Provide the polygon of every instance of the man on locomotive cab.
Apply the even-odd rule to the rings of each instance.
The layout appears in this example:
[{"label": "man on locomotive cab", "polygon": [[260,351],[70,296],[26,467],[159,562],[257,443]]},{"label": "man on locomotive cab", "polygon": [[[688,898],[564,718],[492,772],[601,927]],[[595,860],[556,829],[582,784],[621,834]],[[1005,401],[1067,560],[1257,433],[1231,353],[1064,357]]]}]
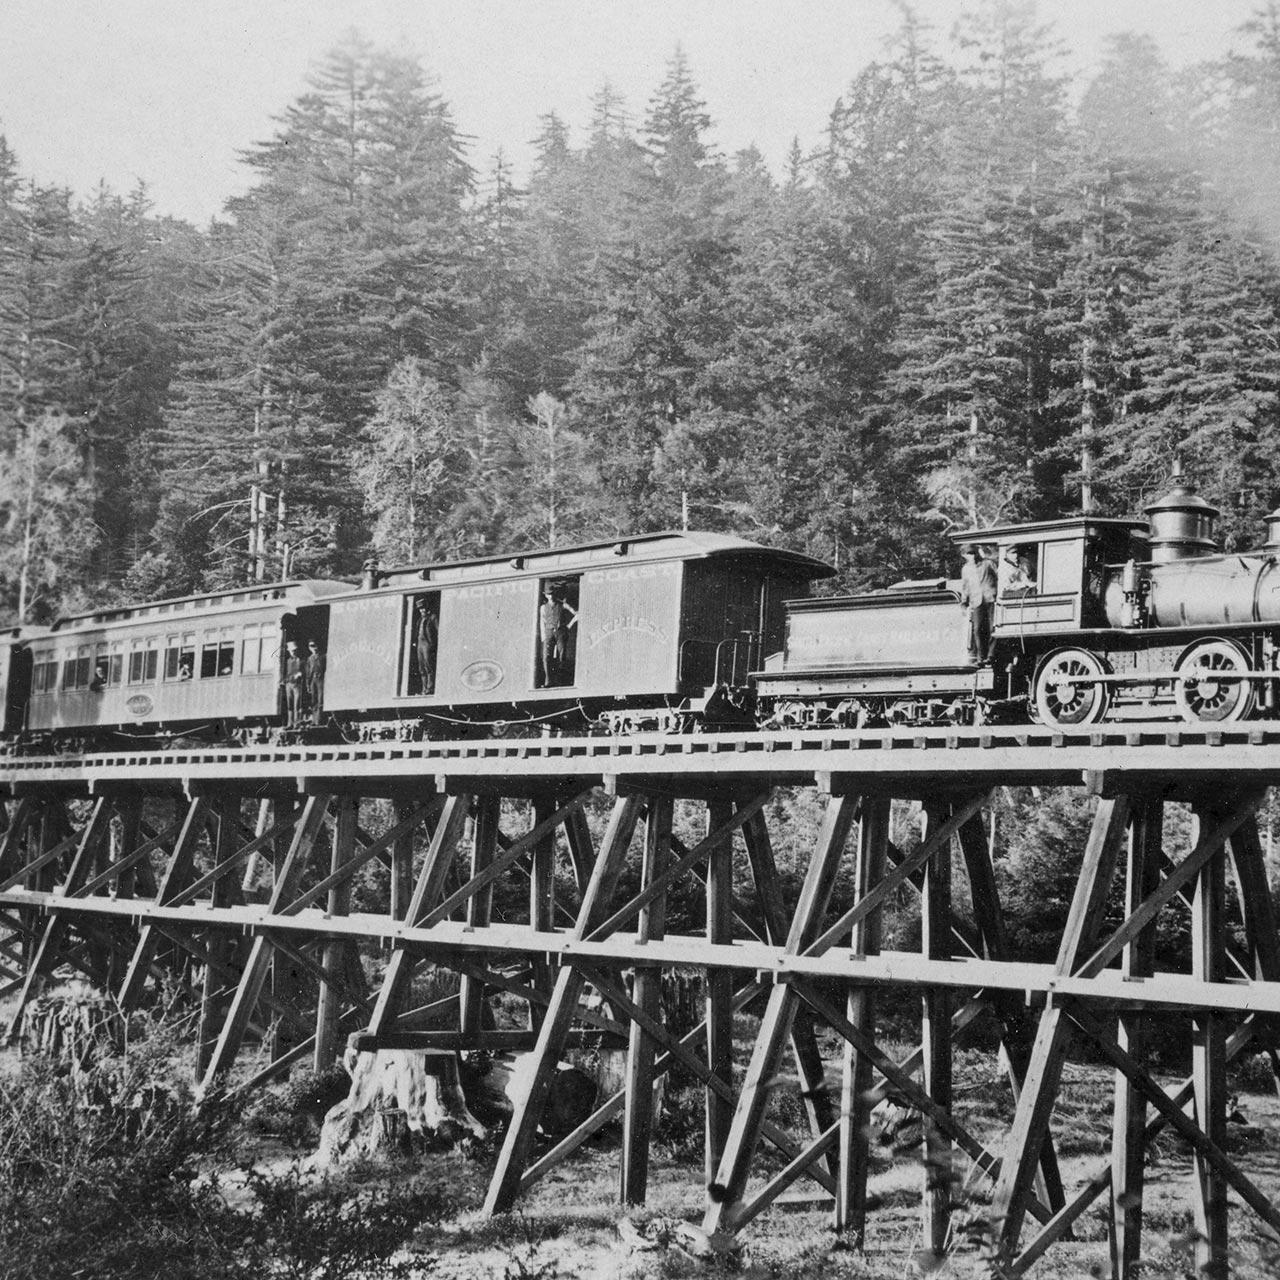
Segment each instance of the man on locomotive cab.
[{"label": "man on locomotive cab", "polygon": [[999,598],[1003,599],[1024,597],[1035,593],[1035,583],[1026,570],[1023,557],[1019,547],[1011,545],[1005,549],[998,567]]},{"label": "man on locomotive cab", "polygon": [[976,544],[967,544],[964,548],[966,560],[961,572],[960,605],[966,610],[968,619],[968,649],[970,660],[976,665],[990,665],[993,660],[993,643],[992,624],[998,585],[996,568],[983,556],[981,547]]},{"label": "man on locomotive cab", "polygon": [[89,684],[89,688],[91,692],[101,692],[107,683],[108,675],[108,668],[106,662],[100,661],[96,663],[94,675]]}]

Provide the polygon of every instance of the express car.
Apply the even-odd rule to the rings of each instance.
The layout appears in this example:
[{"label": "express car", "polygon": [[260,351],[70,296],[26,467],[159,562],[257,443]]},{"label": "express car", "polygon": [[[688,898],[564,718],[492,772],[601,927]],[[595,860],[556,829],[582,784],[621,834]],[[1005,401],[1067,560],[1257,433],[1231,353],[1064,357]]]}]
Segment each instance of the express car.
[{"label": "express car", "polygon": [[[329,619],[325,711],[332,720],[358,727],[365,734],[442,735],[477,723],[514,722],[565,729],[600,723],[618,731],[753,723],[748,673],[782,643],[785,601],[807,595],[811,581],[832,575],[822,561],[726,535],[684,532],[654,534],[551,551],[393,569],[372,574],[359,590],[328,600]],[[548,622],[558,622],[559,636],[548,635]]]}]

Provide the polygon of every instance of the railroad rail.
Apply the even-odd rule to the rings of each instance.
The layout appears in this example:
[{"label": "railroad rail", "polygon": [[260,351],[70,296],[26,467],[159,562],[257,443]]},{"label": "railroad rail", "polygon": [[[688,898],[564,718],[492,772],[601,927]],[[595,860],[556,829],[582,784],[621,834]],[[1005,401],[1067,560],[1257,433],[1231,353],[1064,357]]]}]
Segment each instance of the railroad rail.
[{"label": "railroad rail", "polygon": [[[870,1110],[890,1092],[923,1117],[921,1204],[926,1246],[943,1254],[954,1230],[951,1182],[935,1173],[961,1159],[991,1180],[991,1268],[1022,1275],[1094,1205],[1104,1206],[1113,1275],[1139,1273],[1145,1156],[1154,1133],[1171,1127],[1191,1144],[1196,1169],[1188,1187],[1200,1265],[1224,1274],[1229,1258],[1228,1189],[1278,1235],[1280,1212],[1224,1150],[1227,1064],[1262,1047],[1280,1070],[1280,937],[1256,815],[1280,772],[1280,721],[1212,726],[1141,723],[1092,726],[1075,733],[1036,727],[806,731],[221,748],[180,745],[98,755],[0,758],[0,988],[21,1010],[58,972],[79,971],[133,1008],[159,983],[184,982],[200,1020],[195,1067],[202,1086],[252,1087],[303,1062],[332,1063],[345,1038],[361,1053],[391,1047],[437,1053],[476,1048],[534,1054],[493,1171],[485,1208],[502,1212],[603,1126],[621,1120],[619,1195],[628,1204],[645,1200],[656,1077],[678,1065],[705,1087],[707,1231],[739,1232],[803,1176],[831,1200],[834,1225],[860,1241],[867,1227]],[[999,786],[1085,786],[1098,798],[1056,960],[1032,963],[1012,951],[986,816]],[[1064,1187],[1050,1125],[1064,1060],[1075,1042],[1115,1068],[1112,1156],[1081,1187]],[[554,1140],[540,1133],[543,1104],[561,1056],[588,1035],[626,1046],[626,1083],[572,1133]],[[1017,1107],[998,1149],[971,1132],[954,1111],[953,1052],[981,1021],[996,1027]],[[808,788],[820,797],[820,816],[793,877],[773,854],[777,788]],[[1173,1011],[1191,1015],[1193,1073],[1170,1087],[1143,1062],[1152,1017]],[[661,974],[674,968],[702,974],[703,1020],[690,1030],[669,1028],[661,1012]],[[876,1005],[908,995],[920,1010],[920,1045],[896,1061],[877,1039]],[[885,947],[880,917],[891,896],[915,892],[922,902],[919,950]],[[1173,912],[1191,916],[1190,974],[1156,968],[1155,927]],[[786,1082],[789,1056],[810,1132],[798,1141],[768,1120],[767,1102]],[[413,978],[426,964],[458,975],[458,994],[414,1006]],[[1169,804],[1191,806],[1194,835],[1186,849],[1165,848],[1162,819]],[[667,899],[689,887],[704,910],[700,926],[676,934]],[[748,1059],[734,1061],[734,1017],[758,1018]],[[266,1067],[232,1075],[247,1040],[265,1053]],[[495,997],[525,1009],[520,1025],[494,1025]],[[823,1059],[818,1028],[839,1038],[840,1062]],[[1115,884],[1126,902],[1119,924],[1106,911]]]}]

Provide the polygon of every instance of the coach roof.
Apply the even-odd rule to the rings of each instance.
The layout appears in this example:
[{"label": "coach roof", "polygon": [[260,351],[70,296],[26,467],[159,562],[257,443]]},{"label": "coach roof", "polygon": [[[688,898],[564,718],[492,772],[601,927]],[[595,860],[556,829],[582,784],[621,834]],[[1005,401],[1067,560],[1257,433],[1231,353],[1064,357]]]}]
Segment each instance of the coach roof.
[{"label": "coach roof", "polygon": [[742,558],[765,564],[770,571],[785,575],[813,579],[831,577],[835,571],[827,564],[806,554],[773,548],[732,535],[699,531],[670,531],[649,533],[555,549],[499,554],[475,559],[395,567],[379,571],[380,581],[387,586],[403,586],[411,582],[451,583],[514,576],[555,576],[623,563],[700,560],[716,558]]},{"label": "coach roof", "polygon": [[189,616],[199,609],[201,617],[216,612],[237,612],[274,603],[307,604],[320,597],[333,595],[350,589],[350,582],[341,580],[290,580],[227,588],[223,590],[107,608],[81,614],[60,616],[53,624],[51,630],[62,631],[99,626],[158,616]]}]

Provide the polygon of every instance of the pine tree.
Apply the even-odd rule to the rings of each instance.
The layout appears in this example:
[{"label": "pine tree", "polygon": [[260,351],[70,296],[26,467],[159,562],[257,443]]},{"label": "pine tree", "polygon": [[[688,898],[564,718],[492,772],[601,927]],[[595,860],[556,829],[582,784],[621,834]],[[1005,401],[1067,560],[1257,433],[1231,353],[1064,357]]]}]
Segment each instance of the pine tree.
[{"label": "pine tree", "polygon": [[1065,158],[1064,83],[1046,71],[1055,49],[1028,4],[991,0],[961,30],[960,47],[971,51],[932,211],[922,232],[928,266],[920,272],[898,328],[899,363],[888,384],[900,406],[897,425],[906,465],[924,469],[938,516],[948,524],[1054,513],[1061,505],[1060,420],[1049,410],[1056,354],[1045,314],[1062,247],[1058,219]]},{"label": "pine tree", "polygon": [[[191,505],[238,507],[241,547],[265,542],[249,498],[251,486],[271,495],[277,526],[265,541],[276,548],[270,571],[281,572],[283,548],[291,548],[292,569],[313,572],[353,566],[365,543],[363,501],[347,470],[350,446],[373,411],[375,393],[397,361],[410,357],[428,362],[428,373],[447,384],[474,355],[466,265],[469,252],[463,207],[472,180],[447,108],[412,59],[379,53],[354,34],[319,67],[307,93],[288,106],[275,135],[245,155],[258,180],[246,196],[228,203],[229,225],[220,230],[212,296],[197,320],[162,452],[174,472],[197,470]],[[210,572],[221,580],[245,576],[262,558],[230,551]]]},{"label": "pine tree", "polygon": [[57,613],[85,603],[77,590],[83,585],[82,566],[97,541],[98,533],[92,517],[92,489],[84,475],[80,453],[71,437],[67,416],[45,411],[23,426],[0,459],[0,586],[6,612],[18,623],[51,621]]},{"label": "pine tree", "polygon": [[373,542],[382,559],[392,563],[415,562],[439,556],[448,543],[442,534],[458,501],[466,465],[455,427],[455,409],[448,391],[429,375],[419,360],[410,356],[395,366],[376,401],[377,409],[365,428],[364,441],[353,458],[356,477],[364,493],[366,506],[373,518]]},{"label": "pine tree", "polygon": [[654,480],[654,456],[669,428],[705,406],[701,372],[712,360],[731,323],[721,306],[732,251],[721,219],[726,192],[724,167],[704,138],[709,122],[682,53],[677,52],[649,108],[644,127],[648,164],[632,192],[629,214],[604,252],[610,287],[600,311],[590,320],[591,336],[580,353],[578,373],[571,386],[587,428],[602,444],[602,484],[620,528],[659,528],[678,520],[679,496]]}]

